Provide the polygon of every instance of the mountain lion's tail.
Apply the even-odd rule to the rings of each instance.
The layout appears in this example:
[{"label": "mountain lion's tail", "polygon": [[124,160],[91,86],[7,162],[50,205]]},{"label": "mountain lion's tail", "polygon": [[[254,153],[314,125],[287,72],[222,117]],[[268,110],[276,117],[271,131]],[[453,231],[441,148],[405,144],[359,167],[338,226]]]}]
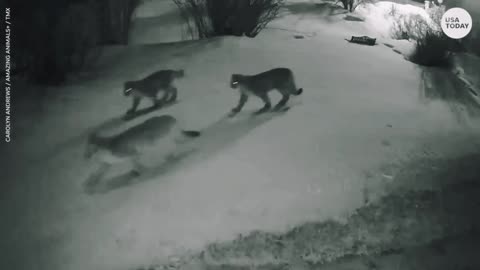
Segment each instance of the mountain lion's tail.
[{"label": "mountain lion's tail", "polygon": [[201,132],[197,131],[189,130],[182,130],[182,134],[187,137],[193,138],[198,137],[201,135]]},{"label": "mountain lion's tail", "polygon": [[296,92],[293,93],[293,95],[297,96],[303,93],[303,88],[299,88]]}]

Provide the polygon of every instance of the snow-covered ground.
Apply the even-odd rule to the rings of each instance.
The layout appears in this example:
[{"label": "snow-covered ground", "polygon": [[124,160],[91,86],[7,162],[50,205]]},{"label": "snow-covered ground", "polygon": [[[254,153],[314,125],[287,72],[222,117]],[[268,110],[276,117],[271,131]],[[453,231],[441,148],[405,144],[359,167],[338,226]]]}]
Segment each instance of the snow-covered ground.
[{"label": "snow-covered ground", "polygon": [[[170,256],[202,248],[206,243],[231,239],[238,234],[254,230],[283,231],[307,221],[345,218],[367,200],[371,201],[388,192],[395,177],[388,169],[414,157],[462,155],[480,145],[480,124],[478,118],[471,117],[456,100],[429,99],[424,90],[443,86],[429,79],[428,72],[405,60],[386,46],[360,46],[344,41],[351,35],[363,35],[368,29],[362,21],[346,20],[341,8],[328,15],[324,12],[327,7],[308,1],[294,1],[280,17],[255,39],[230,37],[168,44],[138,44],[175,40],[170,34],[167,40],[147,39],[171,26],[159,23],[157,30],[134,32],[134,45],[117,49],[104,58],[95,78],[77,82],[50,91],[48,101],[41,110],[28,112],[28,119],[19,112],[16,119],[18,138],[4,148],[10,162],[2,169],[10,184],[2,192],[0,229],[2,233],[0,269],[76,270],[85,269],[108,270],[128,269],[146,263],[161,263]],[[108,189],[101,193],[85,194],[82,184],[96,166],[82,158],[86,136],[89,131],[100,128],[103,133],[114,133],[154,115],[172,114],[187,128],[203,130],[203,136],[191,145],[198,150],[178,163],[164,168],[150,160],[149,165],[154,167],[149,177],[134,183],[106,183]],[[231,73],[253,74],[278,66],[290,67],[294,72],[298,86],[305,88],[304,95],[290,99],[291,110],[281,115],[249,118],[248,114],[263,105],[253,98],[236,118],[226,120],[225,115],[237,103],[238,95],[228,85]],[[131,104],[121,93],[122,82],[138,79],[156,70],[166,68],[185,68],[186,78],[178,83],[179,104],[127,123],[118,120]],[[305,39],[294,39],[296,34],[303,34]],[[145,11],[144,17],[155,17]],[[273,103],[280,97],[272,95]]]},{"label": "snow-covered ground", "polygon": [[130,44],[150,44],[181,41],[189,38],[183,26],[183,22],[181,18],[180,13],[173,1],[169,0],[145,0],[141,6],[134,12],[134,22],[130,36]]}]

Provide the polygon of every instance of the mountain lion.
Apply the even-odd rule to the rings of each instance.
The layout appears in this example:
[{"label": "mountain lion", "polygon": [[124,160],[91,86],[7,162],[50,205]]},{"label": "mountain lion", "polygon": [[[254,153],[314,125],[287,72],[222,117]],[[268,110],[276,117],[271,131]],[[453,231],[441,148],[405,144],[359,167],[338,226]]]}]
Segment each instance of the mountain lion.
[{"label": "mountain lion", "polygon": [[276,68],[254,75],[247,75],[235,74],[231,75],[230,86],[233,89],[238,89],[240,92],[240,99],[237,106],[232,109],[230,115],[232,116],[240,112],[247,101],[249,96],[257,96],[265,103],[264,107],[254,113],[256,114],[261,114],[271,109],[271,102],[268,95],[269,92],[275,89],[281,93],[282,99],[275,105],[274,110],[278,110],[285,106],[289,99],[290,95],[298,96],[303,92],[302,88],[297,89],[295,84],[293,72],[287,68]]},{"label": "mountain lion", "polygon": [[[132,107],[127,112],[127,114],[134,113],[139,105],[142,98],[147,98],[152,100],[155,107],[162,103],[175,101],[177,97],[177,88],[173,84],[174,80],[185,77],[184,69],[178,70],[162,70],[155,72],[140,80],[134,81],[129,81],[125,82],[123,92],[124,96],[132,96]],[[158,101],[157,96],[160,91],[164,92],[162,99]]]}]

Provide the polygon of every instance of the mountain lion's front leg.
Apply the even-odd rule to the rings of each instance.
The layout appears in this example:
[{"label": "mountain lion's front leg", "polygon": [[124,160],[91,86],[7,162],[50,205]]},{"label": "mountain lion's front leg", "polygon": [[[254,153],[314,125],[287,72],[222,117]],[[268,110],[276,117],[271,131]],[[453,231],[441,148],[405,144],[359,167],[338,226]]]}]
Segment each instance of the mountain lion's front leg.
[{"label": "mountain lion's front leg", "polygon": [[130,114],[135,112],[140,103],[141,98],[139,97],[133,97],[132,100],[132,106],[127,112],[127,114]]},{"label": "mountain lion's front leg", "polygon": [[176,87],[172,86],[170,86],[169,89],[168,94],[169,92],[169,100],[168,98],[167,102],[172,102],[176,101],[177,97],[177,93],[178,91]]},{"label": "mountain lion's front leg", "polygon": [[232,109],[230,113],[230,116],[234,116],[236,114],[241,111],[248,99],[248,97],[247,95],[242,93],[240,96],[240,98],[237,106]]}]

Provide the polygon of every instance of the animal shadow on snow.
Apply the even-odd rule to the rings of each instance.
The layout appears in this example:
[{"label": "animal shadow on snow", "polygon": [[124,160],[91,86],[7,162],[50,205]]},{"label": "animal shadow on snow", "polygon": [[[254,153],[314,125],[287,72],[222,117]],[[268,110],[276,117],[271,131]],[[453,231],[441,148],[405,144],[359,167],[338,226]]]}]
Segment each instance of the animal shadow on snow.
[{"label": "animal shadow on snow", "polygon": [[171,155],[167,157],[163,163],[154,168],[151,168],[139,175],[131,171],[115,176],[109,178],[103,179],[87,179],[84,184],[84,189],[86,193],[91,195],[96,194],[104,194],[111,191],[136,184],[142,182],[152,179],[151,177],[157,176],[165,173],[173,168],[179,164],[184,159],[194,151],[189,151],[176,155]]},{"label": "animal shadow on snow", "polygon": [[243,112],[232,118],[225,116],[207,127],[201,130],[201,136],[181,145],[177,146],[176,153],[167,154],[167,158],[163,162],[145,169],[139,176],[131,171],[119,175],[106,178],[93,180],[87,179],[84,183],[84,191],[88,194],[104,194],[118,189],[132,186],[143,182],[160,179],[159,178],[183,169],[188,169],[189,165],[201,162],[213,156],[234,143],[251,132],[258,127],[287,112],[270,113],[254,116],[247,112]]},{"label": "animal shadow on snow", "polygon": [[34,162],[55,157],[58,154],[69,148],[74,147],[78,145],[83,143],[85,138],[90,134],[99,132],[103,130],[107,130],[119,128],[129,121],[134,120],[153,112],[162,110],[174,105],[178,103],[178,99],[177,101],[165,103],[158,106],[152,106],[137,110],[136,112],[131,115],[122,115],[117,117],[111,118],[97,125],[92,127],[81,133],[64,141],[59,143],[52,148],[44,152],[38,157],[33,160]]},{"label": "animal shadow on snow", "polygon": [[57,155],[70,148],[72,148],[84,143],[86,137],[93,132],[97,132],[102,130],[106,130],[122,126],[126,122],[120,117],[114,117],[103,122],[84,131],[57,144],[53,147],[46,151],[42,153],[37,157],[34,157],[33,160],[35,162],[43,161],[44,160],[53,158]]},{"label": "animal shadow on snow", "polygon": [[178,100],[174,101],[161,103],[157,105],[154,105],[140,109],[139,109],[132,113],[125,114],[122,118],[125,121],[129,121],[148,114],[152,112],[160,110],[165,109],[178,103]]}]

